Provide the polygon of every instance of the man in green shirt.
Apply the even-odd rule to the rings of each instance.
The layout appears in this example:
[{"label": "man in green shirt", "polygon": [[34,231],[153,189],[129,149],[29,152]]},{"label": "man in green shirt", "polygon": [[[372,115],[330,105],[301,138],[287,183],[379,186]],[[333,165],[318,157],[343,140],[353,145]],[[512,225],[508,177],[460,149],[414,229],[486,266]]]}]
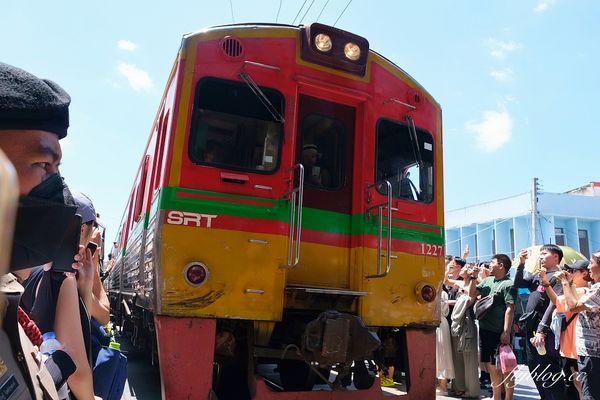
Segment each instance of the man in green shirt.
[{"label": "man in green shirt", "polygon": [[[491,294],[494,295],[494,301],[490,309],[479,321],[480,360],[485,366],[491,377],[493,394],[494,399],[501,399],[503,385],[505,388],[505,400],[512,400],[514,387],[513,376],[509,373],[503,375],[500,369],[496,368],[496,352],[499,344],[510,344],[515,304],[517,300],[517,290],[509,276],[511,261],[506,254],[495,254],[490,264],[490,276],[477,284],[474,278],[469,285],[469,294],[471,298],[483,297]],[[473,276],[477,278],[477,270]]]}]

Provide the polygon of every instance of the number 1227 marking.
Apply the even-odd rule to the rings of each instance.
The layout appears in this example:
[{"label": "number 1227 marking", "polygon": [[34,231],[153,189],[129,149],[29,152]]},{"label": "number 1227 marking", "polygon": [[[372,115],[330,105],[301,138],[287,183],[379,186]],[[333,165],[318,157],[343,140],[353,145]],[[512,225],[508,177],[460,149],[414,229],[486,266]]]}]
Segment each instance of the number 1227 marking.
[{"label": "number 1227 marking", "polygon": [[444,250],[443,246],[439,245],[433,245],[426,243],[421,243],[421,252],[423,255],[432,256],[443,256],[444,252]]}]

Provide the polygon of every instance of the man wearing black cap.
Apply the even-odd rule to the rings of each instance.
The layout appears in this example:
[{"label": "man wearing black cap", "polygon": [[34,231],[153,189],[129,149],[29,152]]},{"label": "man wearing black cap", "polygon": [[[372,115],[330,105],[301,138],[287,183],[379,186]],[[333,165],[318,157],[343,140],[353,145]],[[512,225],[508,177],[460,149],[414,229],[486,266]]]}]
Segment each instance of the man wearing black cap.
[{"label": "man wearing black cap", "polygon": [[[0,147],[15,167],[18,179],[19,195],[25,198],[37,187],[50,177],[57,176],[59,162],[62,156],[59,140],[66,136],[68,125],[68,107],[71,99],[62,88],[53,82],[41,79],[25,71],[7,64],[0,63]],[[48,371],[33,358],[31,341],[24,335],[24,331],[16,320],[16,305],[0,311],[6,319],[2,330],[9,334],[13,349],[21,354],[21,370],[27,379],[28,391],[32,398],[58,398],[53,381],[48,382]],[[12,274],[2,275],[0,288],[12,299],[20,297],[23,289]],[[18,224],[14,234],[18,238],[18,232],[34,232],[38,227],[34,225],[20,230]],[[24,249],[23,254],[34,255],[39,258],[34,245]],[[69,206],[62,203],[54,203],[58,207],[66,206],[65,211]],[[19,376],[19,371],[9,371],[9,372]],[[59,178],[52,181],[63,183]],[[75,260],[79,261],[79,256],[75,256]]]},{"label": "man wearing black cap", "polygon": [[70,102],[70,97],[61,87],[51,81],[40,79],[27,72],[0,62],[0,146],[14,166],[17,171],[20,195],[27,195],[31,189],[41,183],[43,179],[57,172],[62,155],[59,140],[66,136],[69,124],[68,109]]}]

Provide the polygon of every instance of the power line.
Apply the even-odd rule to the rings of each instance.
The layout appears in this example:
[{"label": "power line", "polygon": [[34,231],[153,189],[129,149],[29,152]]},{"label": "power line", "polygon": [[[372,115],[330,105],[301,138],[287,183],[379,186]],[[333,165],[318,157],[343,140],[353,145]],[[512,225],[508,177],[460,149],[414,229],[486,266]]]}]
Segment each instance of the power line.
[{"label": "power line", "polygon": [[312,0],[309,6],[304,14],[300,20],[299,23],[301,23],[304,19],[314,3],[315,0]]},{"label": "power line", "polygon": [[304,7],[307,1],[308,0],[304,0],[303,4],[302,5],[298,11],[291,25],[294,25],[296,20],[298,17],[300,13]]},{"label": "power line", "polygon": [[232,22],[235,23],[234,13],[233,11],[233,7],[232,0],[230,0],[230,6],[231,14]]},{"label": "power line", "polygon": [[349,0],[349,1],[346,6],[342,11],[338,18],[336,20],[334,24],[332,25],[335,27],[337,23],[344,13],[350,4],[351,4],[352,0]]},{"label": "power line", "polygon": [[325,9],[329,2],[329,0],[327,0],[324,5],[318,16],[316,20],[318,23],[318,21],[320,18],[324,10]]},{"label": "power line", "polygon": [[279,3],[279,7],[277,13],[276,19],[276,23],[277,23],[281,8],[282,4],[282,0],[280,0]]}]

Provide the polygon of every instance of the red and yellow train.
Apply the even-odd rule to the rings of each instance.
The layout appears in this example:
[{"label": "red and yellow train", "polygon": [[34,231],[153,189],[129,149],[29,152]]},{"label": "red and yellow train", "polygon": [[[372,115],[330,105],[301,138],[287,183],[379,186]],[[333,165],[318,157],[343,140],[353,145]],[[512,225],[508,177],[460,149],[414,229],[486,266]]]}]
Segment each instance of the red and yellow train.
[{"label": "red and yellow train", "polygon": [[[163,398],[276,399],[375,399],[384,396],[375,374],[378,369],[395,364],[408,399],[434,398],[435,392],[435,329],[439,322],[437,294],[443,275],[443,180],[441,108],[431,95],[404,71],[369,48],[367,39],[333,27],[315,23],[307,26],[244,24],[214,27],[184,36],[164,93],[134,184],[119,232],[107,283],[117,323],[130,330],[134,345],[151,348],[160,365]],[[330,390],[311,391],[315,385]]]}]

